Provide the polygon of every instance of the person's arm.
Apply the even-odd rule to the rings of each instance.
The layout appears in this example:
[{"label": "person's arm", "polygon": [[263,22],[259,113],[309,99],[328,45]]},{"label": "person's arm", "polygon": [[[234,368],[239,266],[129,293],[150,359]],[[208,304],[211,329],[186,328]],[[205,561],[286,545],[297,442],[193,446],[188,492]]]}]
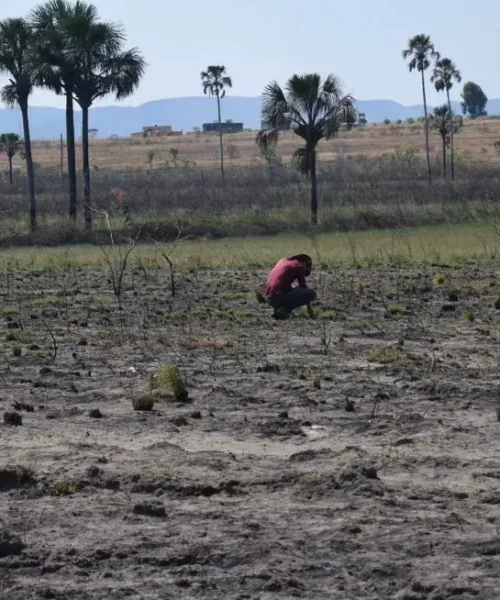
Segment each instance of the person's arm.
[{"label": "person's arm", "polygon": [[297,271],[297,276],[298,286],[302,288],[307,288],[306,279],[305,281],[306,274],[305,276],[306,271],[304,267],[300,267]]}]

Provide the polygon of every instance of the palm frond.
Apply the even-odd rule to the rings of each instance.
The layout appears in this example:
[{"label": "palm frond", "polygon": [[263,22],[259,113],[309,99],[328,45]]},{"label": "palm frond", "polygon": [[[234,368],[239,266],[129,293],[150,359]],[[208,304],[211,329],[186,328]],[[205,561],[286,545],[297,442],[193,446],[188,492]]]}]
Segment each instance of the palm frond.
[{"label": "palm frond", "polygon": [[274,129],[264,129],[257,132],[255,140],[258,147],[265,150],[276,147],[279,138],[279,134],[278,130]]},{"label": "palm frond", "polygon": [[308,149],[307,147],[297,148],[292,157],[292,165],[301,173],[305,175],[309,175],[311,169],[312,163],[313,155],[315,155],[315,150]]},{"label": "palm frond", "polygon": [[3,87],[0,92],[0,96],[2,101],[7,107],[12,108],[18,104],[18,99],[16,87],[15,83],[11,81],[11,82]]},{"label": "palm frond", "polygon": [[263,95],[264,99],[261,112],[262,116],[262,124],[265,129],[273,130],[288,129],[292,122],[292,112],[284,92],[277,82],[272,82],[266,86]]}]

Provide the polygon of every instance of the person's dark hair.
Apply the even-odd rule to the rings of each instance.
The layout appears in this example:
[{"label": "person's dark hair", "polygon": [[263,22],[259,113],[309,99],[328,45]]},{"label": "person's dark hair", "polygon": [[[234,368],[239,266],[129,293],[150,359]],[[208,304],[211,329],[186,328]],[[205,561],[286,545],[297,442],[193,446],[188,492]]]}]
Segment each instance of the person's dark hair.
[{"label": "person's dark hair", "polygon": [[311,272],[312,268],[312,260],[310,256],[306,254],[299,254],[291,257],[290,258],[306,265],[309,273]]}]

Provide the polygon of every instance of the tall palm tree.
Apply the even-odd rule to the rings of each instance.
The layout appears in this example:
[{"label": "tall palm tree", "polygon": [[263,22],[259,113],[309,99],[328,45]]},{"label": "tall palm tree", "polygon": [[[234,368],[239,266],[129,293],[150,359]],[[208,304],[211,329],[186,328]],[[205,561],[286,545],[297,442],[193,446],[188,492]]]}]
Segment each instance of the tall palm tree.
[{"label": "tall palm tree", "polygon": [[85,4],[79,0],[74,4],[66,0],[50,0],[32,10],[30,16],[30,20],[34,29],[39,35],[39,61],[38,84],[52,90],[56,93],[65,95],[66,103],[66,133],[69,191],[69,216],[76,221],[77,209],[77,185],[73,91],[77,68],[66,51],[65,39],[68,22],[85,18],[87,8]]},{"label": "tall palm tree", "polygon": [[4,153],[7,157],[9,166],[9,179],[11,186],[13,183],[13,166],[12,162],[14,157],[23,149],[24,145],[23,141],[18,134],[14,133],[5,133],[0,135],[0,154]]},{"label": "tall palm tree", "polygon": [[408,43],[408,47],[402,51],[402,56],[405,60],[409,59],[408,66],[410,72],[416,69],[421,73],[423,99],[424,105],[426,150],[429,182],[432,178],[429,144],[429,134],[427,108],[426,94],[424,73],[429,67],[432,60],[439,60],[440,56],[436,50],[431,40],[430,36],[423,34],[419,34],[410,39]]},{"label": "tall palm tree", "polygon": [[69,19],[65,22],[64,39],[68,60],[77,67],[72,84],[72,95],[82,109],[82,141],[84,192],[84,214],[86,227],[89,231],[92,225],[89,153],[89,109],[96,100],[110,94],[114,94],[116,99],[120,100],[129,96],[135,91],[145,71],[146,64],[137,47],[123,52],[125,36],[121,26],[110,22],[100,22],[96,7],[90,4],[81,3],[85,13],[79,18]]},{"label": "tall palm tree", "polygon": [[293,159],[295,165],[303,173],[311,177],[311,218],[313,225],[318,223],[318,198],[316,164],[317,160],[316,147],[322,138],[328,139],[335,136],[344,122],[350,127],[355,123],[356,115],[352,97],[344,93],[339,79],[330,73],[323,81],[319,74],[308,74],[303,76],[294,75],[288,80],[283,90],[276,81],[267,85],[264,91],[264,101],[262,109],[262,129],[257,135],[257,143],[264,148],[277,142],[279,131],[291,129],[305,141],[305,146],[295,151]]},{"label": "tall palm tree", "polygon": [[[462,79],[460,72],[456,67],[452,60],[446,58],[442,58],[436,62],[431,79],[437,91],[446,91],[448,107],[448,115],[451,123],[453,119],[453,112],[451,107],[450,92],[453,86],[453,81],[460,83]],[[454,127],[450,126],[450,155],[451,179],[454,180]]]},{"label": "tall palm tree", "polygon": [[34,86],[34,55],[33,50],[35,42],[35,36],[27,21],[21,18],[11,18],[0,21],[0,72],[7,73],[10,82],[0,91],[1,100],[10,107],[19,106],[22,117],[24,137],[24,147],[28,184],[28,192],[30,212],[30,225],[32,233],[36,230],[37,220],[37,209],[34,184],[34,175],[28,109],[28,102]]},{"label": "tall palm tree", "polygon": [[213,65],[208,67],[206,71],[202,71],[201,74],[202,85],[204,93],[212,97],[215,96],[217,100],[219,130],[220,148],[220,155],[221,173],[222,179],[224,176],[224,168],[223,147],[222,136],[220,100],[225,97],[226,88],[232,88],[232,81],[231,77],[227,76],[226,66],[215,66]]}]

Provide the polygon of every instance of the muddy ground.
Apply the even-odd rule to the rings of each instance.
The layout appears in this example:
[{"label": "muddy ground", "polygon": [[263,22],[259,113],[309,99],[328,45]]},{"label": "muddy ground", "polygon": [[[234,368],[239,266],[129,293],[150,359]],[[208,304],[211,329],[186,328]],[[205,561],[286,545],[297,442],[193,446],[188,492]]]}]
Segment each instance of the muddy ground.
[{"label": "muddy ground", "polygon": [[[126,271],[120,309],[106,270],[81,269],[1,274],[0,414],[13,411],[22,417],[22,426],[0,422],[0,597],[11,600],[44,599],[303,599],[379,600],[497,599],[500,568],[500,506],[499,331],[495,302],[500,294],[499,265],[470,266],[317,270],[311,278],[319,293],[318,318],[313,322],[299,315],[286,322],[273,322],[267,308],[256,301],[254,291],[266,274],[261,269],[176,272],[176,297],[171,299],[168,273],[144,266]],[[132,400],[147,393],[150,374],[166,363],[178,363],[188,384],[189,402],[175,402],[161,392],[151,412],[133,411]]]}]

